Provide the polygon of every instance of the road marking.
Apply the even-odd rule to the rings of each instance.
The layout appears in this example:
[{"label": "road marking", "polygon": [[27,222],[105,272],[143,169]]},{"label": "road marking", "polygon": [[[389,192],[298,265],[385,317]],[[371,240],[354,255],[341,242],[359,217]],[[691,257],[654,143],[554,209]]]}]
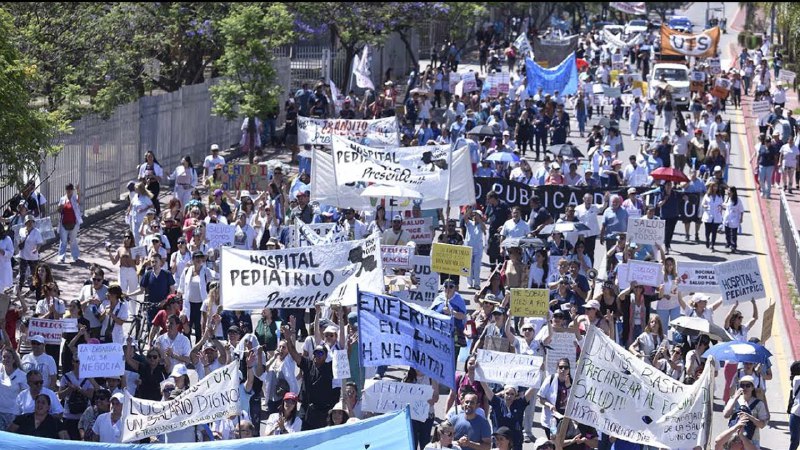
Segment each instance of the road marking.
[{"label": "road marking", "polygon": [[[764,244],[766,237],[764,226],[760,219],[760,206],[756,201],[756,196],[761,194],[756,188],[750,159],[749,145],[747,138],[743,109],[737,109],[734,115],[737,119],[741,119],[741,123],[737,120],[736,126],[738,130],[741,152],[744,164],[744,176],[746,186],[753,194],[748,197],[751,221],[753,225],[753,235],[757,250],[762,254],[757,259],[761,274],[773,274],[767,256],[767,251]],[[785,401],[785,393],[790,390],[788,373],[785,364],[781,364],[780,361],[787,361],[783,338],[779,332],[783,327],[773,325],[771,334],[776,350],[775,356],[777,361],[772,367],[777,367],[777,375],[773,369],[773,379],[778,375],[781,386],[780,398]],[[773,298],[777,303],[781,302],[780,295],[775,295],[773,284],[765,281],[764,285],[768,298]],[[776,311],[775,317],[784,317]]]}]

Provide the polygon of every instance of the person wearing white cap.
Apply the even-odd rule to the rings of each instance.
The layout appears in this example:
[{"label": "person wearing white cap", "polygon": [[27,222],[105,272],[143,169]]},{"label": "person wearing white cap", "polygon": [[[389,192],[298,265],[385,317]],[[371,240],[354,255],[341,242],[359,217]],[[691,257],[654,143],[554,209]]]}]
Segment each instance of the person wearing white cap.
[{"label": "person wearing white cap", "polygon": [[382,235],[381,242],[382,245],[397,245],[402,246],[407,245],[410,241],[410,234],[402,229],[403,219],[401,215],[398,214],[393,217],[392,221],[391,228],[385,230]]},{"label": "person wearing white cap", "polygon": [[39,371],[45,380],[44,386],[54,390],[57,388],[56,383],[58,367],[53,357],[45,353],[45,338],[40,335],[30,337],[32,352],[24,356],[21,360],[21,369],[26,372],[33,370]]},{"label": "person wearing white cap", "polygon": [[35,226],[35,218],[29,214],[24,217],[24,225],[19,231],[19,235],[17,240],[18,244],[20,260],[19,261],[19,284],[17,288],[17,293],[19,294],[24,283],[25,284],[27,270],[29,267],[32,275],[34,270],[40,259],[39,248],[45,243],[39,231]]},{"label": "person wearing white cap", "polygon": [[[765,403],[757,397],[756,381],[751,375],[744,375],[738,381],[738,388],[735,393],[726,404],[723,410],[723,416],[726,420],[732,418],[732,422],[740,420],[744,417],[749,421],[744,428],[746,437],[750,439],[756,448],[760,448],[760,430],[768,424],[770,415]],[[728,426],[732,426],[731,421]]]},{"label": "person wearing white cap", "polygon": [[588,331],[588,325],[590,324],[599,328],[608,336],[613,340],[615,337],[615,327],[610,325],[613,323],[613,313],[610,309],[605,317],[600,314],[600,302],[597,300],[590,300],[582,305],[584,312],[584,314],[578,316],[571,325],[579,327]]},{"label": "person wearing white cap", "polygon": [[122,436],[123,424],[121,419],[125,395],[121,393],[116,393],[111,396],[111,410],[98,416],[92,428],[94,435],[95,442],[112,443],[122,443]]},{"label": "person wearing white cap", "polygon": [[208,178],[212,174],[214,169],[218,164],[225,165],[225,158],[219,155],[220,148],[218,144],[212,144],[211,147],[211,155],[206,156],[204,160],[203,165],[204,170],[203,175],[204,179]]},{"label": "person wearing white cap", "polygon": [[684,310],[684,315],[691,317],[700,317],[713,323],[713,312],[719,308],[722,304],[722,297],[716,301],[708,308],[708,302],[710,298],[707,294],[697,293],[690,300],[687,306],[680,296],[678,297]]}]

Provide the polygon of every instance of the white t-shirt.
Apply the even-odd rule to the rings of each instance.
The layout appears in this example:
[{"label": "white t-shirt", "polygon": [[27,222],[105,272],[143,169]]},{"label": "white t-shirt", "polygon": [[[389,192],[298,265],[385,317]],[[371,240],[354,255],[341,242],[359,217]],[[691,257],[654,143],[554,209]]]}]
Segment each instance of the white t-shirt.
[{"label": "white t-shirt", "polygon": [[[19,393],[16,398],[17,410],[17,415],[25,414],[34,412],[35,408],[35,401],[32,397],[29,389],[26,389]],[[49,396],[51,404],[50,409],[50,414],[60,414],[64,412],[64,410],[55,392],[45,387],[44,386],[40,392]]]},{"label": "white t-shirt", "polygon": [[[38,301],[36,305],[35,314],[38,316],[50,313],[49,312],[49,302],[46,298]],[[65,313],[66,309],[64,302],[58,298],[53,298],[52,300],[55,306],[54,309],[57,314],[62,315]]]},{"label": "white t-shirt", "polygon": [[782,156],[782,168],[793,168],[797,166],[797,156],[800,155],[800,152],[797,147],[792,144],[788,143],[782,146],[780,152]]},{"label": "white t-shirt", "polygon": [[[119,318],[127,321],[129,318],[129,312],[127,302],[123,301],[117,302],[117,304],[113,312]],[[112,330],[112,342],[118,344],[124,344],[125,338],[123,328],[123,326],[115,323]],[[101,336],[105,336],[106,330],[110,323],[110,315],[104,319],[101,331]],[[104,301],[99,308],[101,314],[102,314],[110,310],[111,306],[109,301]]]},{"label": "white t-shirt", "polygon": [[20,392],[28,389],[25,372],[19,369],[15,369],[11,374],[7,374],[3,365],[0,365],[0,413],[4,413],[17,414],[17,408],[16,399]]},{"label": "white t-shirt", "polygon": [[[189,356],[191,349],[191,344],[188,338],[181,333],[177,334],[174,340],[170,339],[168,333],[164,333],[155,340],[155,345],[159,347],[164,353],[168,348],[172,348],[173,353],[180,356],[185,357]],[[182,362],[175,359],[176,358],[171,358],[173,365],[178,364],[182,364]]]},{"label": "white t-shirt", "polygon": [[221,156],[217,156],[216,158],[212,155],[208,155],[204,160],[203,166],[207,171],[210,176],[217,164],[225,165],[225,159]]},{"label": "white t-shirt", "polygon": [[32,261],[38,261],[40,257],[39,256],[38,246],[42,245],[44,242],[40,232],[37,228],[32,228],[29,233],[24,225],[19,231],[19,238],[18,242],[24,242],[24,245],[20,253],[21,259]]},{"label": "white t-shirt", "polygon": [[598,220],[598,209],[596,205],[592,204],[587,208],[583,203],[575,207],[576,218],[583,224],[587,226],[590,229],[579,234],[586,237],[598,236],[600,232],[600,228]]},{"label": "white t-shirt", "polygon": [[[284,426],[287,434],[294,433],[301,431],[302,425],[302,421],[298,415],[294,419],[292,423],[284,422]],[[277,425],[280,413],[273,413],[268,417],[267,422],[265,427],[267,431],[274,429]],[[279,435],[284,433],[280,429],[276,429],[272,435]]]},{"label": "white t-shirt", "polygon": [[122,435],[122,417],[115,422],[112,421],[111,416],[111,412],[105,413],[98,416],[92,427],[92,431],[99,437],[99,442],[108,443],[121,443]]},{"label": "white t-shirt", "polygon": [[33,369],[40,371],[42,374],[45,385],[47,387],[51,376],[57,376],[57,366],[52,356],[51,356],[43,352],[40,356],[36,356],[32,353],[29,353],[22,358],[21,363],[21,369],[26,373]]},{"label": "white t-shirt", "polygon": [[[105,285],[102,285],[100,289],[95,290],[93,285],[84,285],[81,290],[79,300],[83,303],[92,298],[98,298],[101,302],[105,302],[108,289]],[[101,322],[92,311],[93,309],[91,304],[83,308],[83,315],[90,323],[90,327],[96,328],[101,326]],[[101,305],[97,305],[98,312]]]}]

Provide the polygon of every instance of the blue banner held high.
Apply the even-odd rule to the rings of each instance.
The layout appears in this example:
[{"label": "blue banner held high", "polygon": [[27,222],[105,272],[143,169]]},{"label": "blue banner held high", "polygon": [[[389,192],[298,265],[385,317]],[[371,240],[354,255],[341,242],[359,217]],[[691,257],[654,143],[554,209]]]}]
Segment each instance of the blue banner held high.
[{"label": "blue banner held high", "polygon": [[368,367],[387,365],[402,365],[411,366],[440,383],[451,388],[455,388],[455,348],[454,341],[455,331],[453,318],[392,297],[359,291],[358,310],[359,351],[363,366]]},{"label": "blue banner held high", "polygon": [[545,94],[552,94],[557,90],[562,95],[572,95],[577,94],[578,86],[578,77],[575,54],[574,52],[557,66],[551,69],[546,69],[540,66],[529,58],[526,58],[527,90],[528,95],[532,96],[536,94],[540,86]]}]

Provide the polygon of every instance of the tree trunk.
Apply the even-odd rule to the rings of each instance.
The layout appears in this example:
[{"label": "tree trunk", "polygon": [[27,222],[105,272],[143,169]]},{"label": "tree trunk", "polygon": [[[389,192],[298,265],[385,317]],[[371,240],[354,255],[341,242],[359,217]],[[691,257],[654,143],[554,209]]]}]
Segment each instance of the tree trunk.
[{"label": "tree trunk", "polygon": [[398,33],[402,41],[403,41],[406,52],[412,63],[412,68],[418,76],[420,71],[419,62],[407,37],[404,31],[400,30]]},{"label": "tree trunk", "polygon": [[348,88],[349,88],[348,83],[352,77],[353,67],[354,58],[356,54],[355,45],[350,46],[344,46],[345,53],[346,57],[345,66],[345,73],[343,76],[344,78],[340,80],[336,80],[337,85],[341,93],[346,96],[349,93]]}]

